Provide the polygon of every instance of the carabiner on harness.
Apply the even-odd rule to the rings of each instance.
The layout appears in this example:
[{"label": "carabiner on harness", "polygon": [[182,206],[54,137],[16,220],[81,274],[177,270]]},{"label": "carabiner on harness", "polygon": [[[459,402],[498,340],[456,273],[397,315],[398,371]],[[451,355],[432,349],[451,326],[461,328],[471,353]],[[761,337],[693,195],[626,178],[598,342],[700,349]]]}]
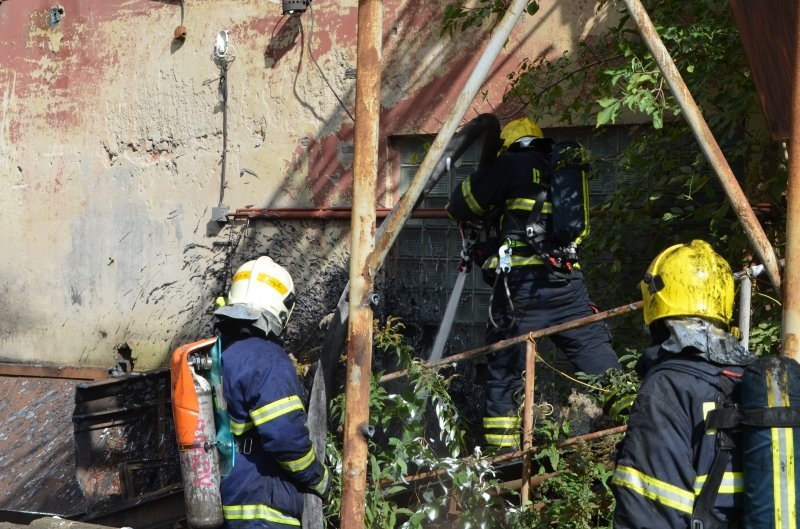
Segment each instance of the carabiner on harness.
[{"label": "carabiner on harness", "polygon": [[457,268],[458,272],[471,272],[472,268],[473,253],[478,239],[478,231],[471,227],[469,228],[469,235],[464,235],[468,227],[465,222],[461,222],[459,225],[459,230],[462,241],[462,249],[460,253],[460,261]]},{"label": "carabiner on harness", "polygon": [[[498,250],[498,264],[494,284],[490,295],[488,312],[491,324],[497,329],[501,331],[509,330],[515,323],[514,308],[510,291],[508,284],[508,276],[511,270],[511,256],[512,254],[511,241],[507,238]],[[508,312],[510,320],[507,326],[501,326],[495,321],[493,312],[494,300],[494,294],[497,289],[499,280],[502,276],[503,285],[508,305]]]}]

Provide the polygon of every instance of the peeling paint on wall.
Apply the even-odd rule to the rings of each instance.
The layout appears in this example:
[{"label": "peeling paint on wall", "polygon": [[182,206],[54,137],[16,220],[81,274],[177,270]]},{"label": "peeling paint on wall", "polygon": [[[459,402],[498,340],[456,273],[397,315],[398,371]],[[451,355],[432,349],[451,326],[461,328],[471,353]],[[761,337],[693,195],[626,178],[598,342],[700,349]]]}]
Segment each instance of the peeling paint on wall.
[{"label": "peeling paint on wall", "polygon": [[[291,268],[301,297],[289,328],[289,348],[300,357],[316,346],[321,318],[333,307],[346,280],[349,222],[253,222],[244,228],[238,223],[220,224],[211,220],[211,208],[218,206],[222,182],[223,114],[217,91],[220,71],[210,58],[216,32],[226,28],[238,54],[227,72],[227,142],[224,199],[227,208],[348,206],[352,195],[354,79],[357,1],[315,0],[312,11],[298,18],[281,17],[278,6],[257,0],[224,0],[188,3],[182,17],[178,3],[148,0],[59,1],[64,13],[53,14],[51,1],[0,1],[0,180],[6,183],[0,195],[0,246],[9,249],[0,261],[3,302],[0,306],[0,360],[113,366],[119,344],[127,344],[138,370],[162,366],[175,346],[211,334],[213,299],[225,291],[231,269],[256,255],[269,253]],[[482,27],[451,40],[439,36],[440,4],[393,0],[385,3],[380,166],[381,205],[390,206],[394,155],[388,151],[388,136],[437,132],[488,35]],[[501,106],[507,75],[525,55],[560,52],[586,33],[594,17],[591,1],[573,0],[548,8],[516,29],[486,86],[487,97],[476,100],[470,113],[490,111]],[[178,24],[187,29],[185,40],[173,38]]]}]

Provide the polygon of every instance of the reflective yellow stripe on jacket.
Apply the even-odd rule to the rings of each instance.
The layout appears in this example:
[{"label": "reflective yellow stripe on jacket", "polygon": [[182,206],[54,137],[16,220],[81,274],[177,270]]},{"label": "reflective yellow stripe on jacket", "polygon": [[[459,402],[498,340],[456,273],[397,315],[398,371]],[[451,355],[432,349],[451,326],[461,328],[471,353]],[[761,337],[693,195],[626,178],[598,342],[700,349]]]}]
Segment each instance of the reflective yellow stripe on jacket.
[{"label": "reflective yellow stripe on jacket", "polygon": [[316,485],[312,489],[321,495],[325,493],[325,488],[327,484],[329,472],[327,467],[323,465],[324,472],[321,481]]},{"label": "reflective yellow stripe on jacket", "polygon": [[[776,529],[793,529],[797,527],[797,519],[795,489],[795,473],[794,430],[790,428],[780,428],[770,428],[771,438],[772,469],[774,512],[773,522]],[[783,407],[792,405],[788,391],[789,385],[786,369],[776,373],[766,371],[767,401],[770,408],[779,406]],[[781,378],[776,380],[776,374]]]},{"label": "reflective yellow stripe on jacket", "polygon": [[275,509],[263,504],[256,504],[252,505],[223,505],[223,512],[225,520],[238,521],[263,520],[297,527],[301,526],[300,520],[286,515]]},{"label": "reflective yellow stripe on jacket", "polygon": [[[507,210],[522,211],[528,212],[532,211],[536,201],[535,199],[527,198],[517,198],[513,199],[507,199],[505,205]],[[546,201],[543,204],[541,214],[552,214],[553,210],[553,203]]]},{"label": "reflective yellow stripe on jacket", "polygon": [[309,467],[315,460],[316,456],[312,447],[306,455],[298,459],[290,461],[278,461],[279,465],[286,470],[290,472],[299,472]]},{"label": "reflective yellow stripe on jacket", "polygon": [[231,430],[234,435],[239,435],[259,425],[275,419],[287,413],[297,410],[305,410],[299,396],[293,395],[288,397],[272,402],[250,412],[251,422],[240,423],[230,419],[230,426]]},{"label": "reflective yellow stripe on jacket", "polygon": [[[722,481],[718,490],[719,494],[732,494],[744,492],[743,477],[743,473],[739,472],[725,472]],[[701,475],[696,477],[694,485],[695,494],[699,495],[702,488],[707,479],[708,475]]]},{"label": "reflective yellow stripe on jacket", "polygon": [[[520,256],[515,256],[512,252],[511,259],[511,265],[512,269],[515,267],[538,265],[543,265],[545,261],[540,257],[535,255],[526,257]],[[493,254],[484,264],[482,268],[486,270],[495,270],[498,265],[498,256]]]},{"label": "reflective yellow stripe on jacket", "polygon": [[483,217],[487,211],[479,203],[472,192],[470,179],[468,178],[462,182],[461,188],[461,192],[464,199],[471,212],[478,217]]},{"label": "reflective yellow stripe on jacket", "polygon": [[621,466],[616,469],[612,482],[617,485],[628,489],[644,497],[684,513],[691,514],[693,510],[695,495],[694,491],[689,491],[647,475],[631,467]]}]

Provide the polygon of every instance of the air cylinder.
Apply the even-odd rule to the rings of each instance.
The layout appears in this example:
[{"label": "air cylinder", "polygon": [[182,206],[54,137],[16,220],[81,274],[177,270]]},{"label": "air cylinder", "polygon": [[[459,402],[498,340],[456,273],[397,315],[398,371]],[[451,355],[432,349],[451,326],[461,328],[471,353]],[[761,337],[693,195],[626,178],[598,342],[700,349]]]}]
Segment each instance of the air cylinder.
[{"label": "air cylinder", "polygon": [[[800,483],[800,469],[795,467],[795,455],[800,452],[800,428],[793,426],[788,418],[781,421],[785,424],[769,427],[744,426],[742,434],[744,486],[745,490],[744,529],[793,529],[797,528],[796,496]],[[746,369],[742,383],[742,407],[746,409],[764,409],[788,414],[789,408],[800,405],[800,365],[795,360],[785,357],[763,357]]]},{"label": "air cylinder", "polygon": [[211,386],[207,380],[195,372],[194,368],[190,366],[199,409],[192,444],[178,447],[183,480],[187,522],[192,529],[215,529],[224,523],[220,493],[220,478],[218,454],[215,443],[216,434]]}]

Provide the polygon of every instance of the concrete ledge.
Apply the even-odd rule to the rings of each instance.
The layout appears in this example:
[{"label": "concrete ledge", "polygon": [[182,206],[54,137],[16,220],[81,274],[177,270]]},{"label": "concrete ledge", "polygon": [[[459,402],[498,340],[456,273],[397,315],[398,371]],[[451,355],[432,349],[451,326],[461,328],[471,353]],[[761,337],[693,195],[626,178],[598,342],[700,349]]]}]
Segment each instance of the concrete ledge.
[{"label": "concrete ledge", "polygon": [[28,525],[23,525],[6,522],[0,522],[0,529],[109,529],[104,526],[69,520],[53,516],[35,519]]}]

